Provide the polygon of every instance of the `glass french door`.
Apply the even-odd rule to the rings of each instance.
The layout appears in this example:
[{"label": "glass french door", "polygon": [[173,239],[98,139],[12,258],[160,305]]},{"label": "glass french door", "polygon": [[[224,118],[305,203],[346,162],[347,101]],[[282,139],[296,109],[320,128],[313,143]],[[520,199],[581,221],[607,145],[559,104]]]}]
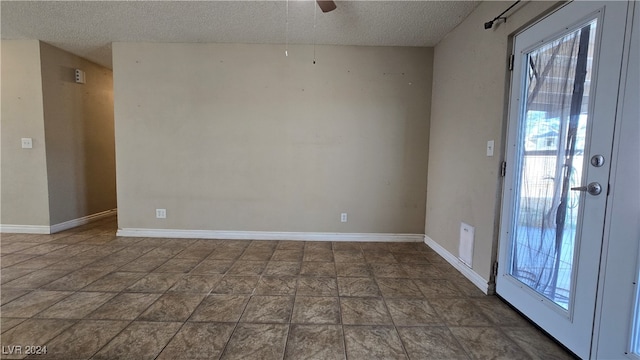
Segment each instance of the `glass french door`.
[{"label": "glass french door", "polygon": [[514,62],[509,107],[505,183],[502,203],[499,258],[499,271],[496,281],[496,289],[499,294],[580,357],[589,358],[594,316],[616,110],[627,6],[626,2],[573,1],[514,37]]}]

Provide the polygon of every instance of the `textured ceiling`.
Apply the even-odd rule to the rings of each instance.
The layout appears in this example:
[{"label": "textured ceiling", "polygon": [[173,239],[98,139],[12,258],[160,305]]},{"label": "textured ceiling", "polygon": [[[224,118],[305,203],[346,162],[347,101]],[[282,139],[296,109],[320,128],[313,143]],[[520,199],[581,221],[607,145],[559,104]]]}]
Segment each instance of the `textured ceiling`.
[{"label": "textured ceiling", "polygon": [[[284,44],[286,40],[287,1],[5,1],[1,3],[1,34],[3,39],[39,39],[105,66],[111,68],[111,41],[137,42],[183,42]],[[479,4],[478,0],[470,1],[336,1],[338,8],[331,13],[322,13],[318,7],[316,15],[316,28],[314,33],[314,18],[315,0],[288,0],[289,44],[314,44],[320,44],[386,46],[433,46],[466,17]]]}]

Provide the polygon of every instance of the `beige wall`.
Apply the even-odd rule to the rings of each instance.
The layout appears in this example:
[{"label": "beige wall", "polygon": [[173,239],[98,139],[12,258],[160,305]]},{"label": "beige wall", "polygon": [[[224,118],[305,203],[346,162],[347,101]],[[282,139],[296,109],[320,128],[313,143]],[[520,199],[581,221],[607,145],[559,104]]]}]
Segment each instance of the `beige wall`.
[{"label": "beige wall", "polygon": [[[493,18],[510,4],[500,1],[486,1],[481,3],[474,12],[435,47],[434,60],[434,73],[430,137],[427,202],[425,234],[454,255],[458,255],[460,221],[475,226],[475,243],[473,259],[473,270],[488,281],[496,252],[500,186],[499,168],[502,157],[504,114],[506,104],[505,89],[508,80],[507,61],[509,35],[553,6],[557,2],[525,2],[514,9],[507,22],[488,30],[483,30],[483,23]],[[486,142],[494,139],[496,152],[494,157],[486,157]]]},{"label": "beige wall", "polygon": [[[47,44],[41,43],[40,47],[43,91],[49,197],[51,224],[55,224],[116,208],[115,169],[115,147],[113,117],[113,87],[111,70],[100,66]],[[86,72],[86,84],[77,84],[74,80],[74,71],[77,68]]]},{"label": "beige wall", "polygon": [[[123,228],[278,231],[405,233],[422,233],[424,229],[428,138],[432,74],[432,48],[404,48],[316,46],[317,64],[312,64],[313,50],[311,46],[291,46],[286,58],[283,46],[258,45],[113,43],[119,226]],[[155,219],[155,208],[167,208],[167,220]],[[348,223],[340,223],[340,212],[348,212]]]},{"label": "beige wall", "polygon": [[[116,208],[115,179],[115,147],[113,123],[113,88],[111,71],[37,40],[2,40],[2,48],[1,151],[1,206],[0,224],[24,226],[28,225],[49,226]],[[74,68],[82,68],[87,74],[87,84],[79,85],[74,82]],[[22,137],[33,138],[33,149],[21,149]]]},{"label": "beige wall", "polygon": [[[31,225],[46,226],[50,224],[46,167],[45,140],[39,42],[35,40],[1,40],[1,119],[0,123],[1,145],[1,178],[0,224],[9,225]],[[21,138],[33,138],[33,149],[21,149]]]}]

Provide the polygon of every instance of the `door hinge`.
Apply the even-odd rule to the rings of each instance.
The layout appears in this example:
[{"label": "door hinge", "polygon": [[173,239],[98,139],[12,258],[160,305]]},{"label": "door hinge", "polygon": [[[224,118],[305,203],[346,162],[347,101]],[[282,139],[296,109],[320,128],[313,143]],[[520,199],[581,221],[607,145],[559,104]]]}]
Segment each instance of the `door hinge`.
[{"label": "door hinge", "polygon": [[500,174],[501,177],[505,177],[506,173],[506,161],[502,161],[501,163]]},{"label": "door hinge", "polygon": [[498,262],[495,262],[493,265],[493,275],[495,279],[498,275]]},{"label": "door hinge", "polygon": [[508,65],[508,70],[511,71],[513,70],[515,57],[514,54],[511,54],[509,58]]}]

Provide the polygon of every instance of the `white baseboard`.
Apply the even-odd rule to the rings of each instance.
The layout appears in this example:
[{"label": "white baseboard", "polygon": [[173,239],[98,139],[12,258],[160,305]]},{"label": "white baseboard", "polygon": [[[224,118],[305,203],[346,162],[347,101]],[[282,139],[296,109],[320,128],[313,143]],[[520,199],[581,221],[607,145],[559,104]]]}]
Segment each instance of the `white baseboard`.
[{"label": "white baseboard", "polygon": [[313,241],[342,241],[365,242],[422,242],[424,234],[360,233],[336,233],[314,232],[280,232],[246,231],[191,230],[161,229],[133,228],[124,228],[117,231],[117,236],[136,237],[184,238],[213,239],[246,240],[290,240]]},{"label": "white baseboard", "polygon": [[117,209],[112,209],[79,218],[70,220],[65,222],[53,225],[50,228],[50,232],[51,234],[59,232],[90,223],[91,222],[99,220],[103,218],[117,214]]},{"label": "white baseboard", "polygon": [[50,226],[40,225],[0,225],[0,233],[16,233],[39,234],[51,234],[59,232],[89,223],[113,215],[117,213],[117,209],[108,210],[80,218],[71,220]]},{"label": "white baseboard", "polygon": [[428,236],[424,234],[424,243],[428,246],[442,257],[482,291],[484,294],[491,294],[494,292],[494,288],[493,284],[489,284],[488,281],[483,278],[454,255],[452,254]]},{"label": "white baseboard", "polygon": [[36,234],[50,234],[50,227],[43,225],[16,225],[2,224],[0,227],[0,233],[15,233]]}]

